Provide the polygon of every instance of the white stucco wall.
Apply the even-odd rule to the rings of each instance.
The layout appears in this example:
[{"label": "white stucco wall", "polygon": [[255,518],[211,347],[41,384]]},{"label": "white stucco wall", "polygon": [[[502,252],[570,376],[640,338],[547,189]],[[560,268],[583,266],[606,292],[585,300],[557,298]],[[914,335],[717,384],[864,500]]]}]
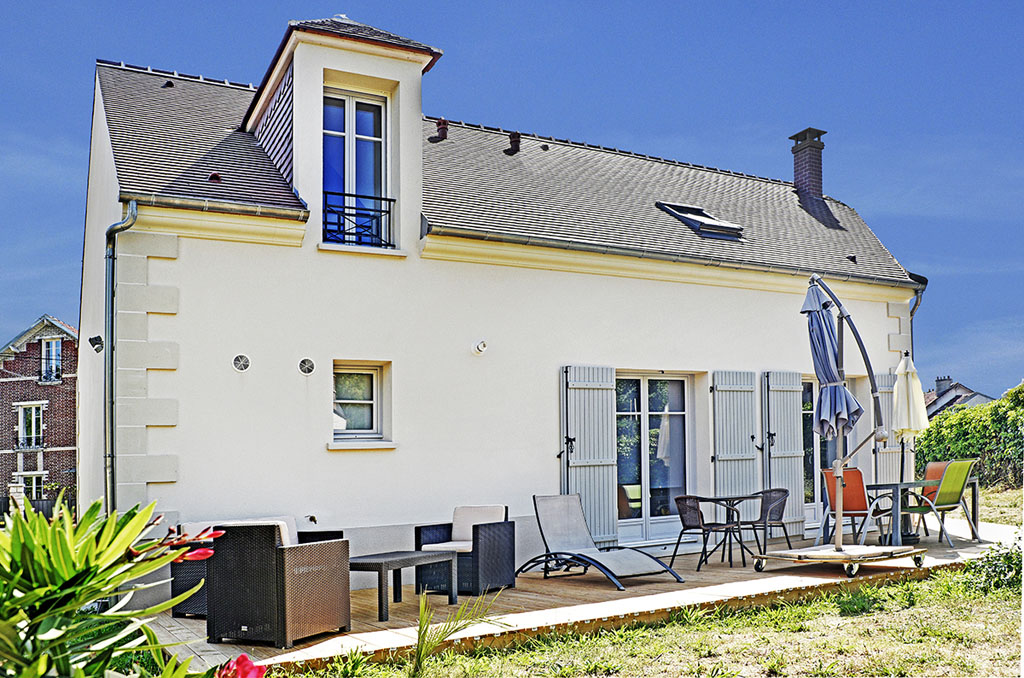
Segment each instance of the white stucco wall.
[{"label": "white stucco wall", "polygon": [[78,456],[77,475],[79,487],[78,500],[82,508],[103,495],[103,355],[94,351],[88,341],[90,337],[104,334],[104,263],[105,232],[108,226],[122,219],[122,206],[118,201],[118,186],[112,149],[98,79],[95,84],[87,196],[79,327],[77,397]]}]

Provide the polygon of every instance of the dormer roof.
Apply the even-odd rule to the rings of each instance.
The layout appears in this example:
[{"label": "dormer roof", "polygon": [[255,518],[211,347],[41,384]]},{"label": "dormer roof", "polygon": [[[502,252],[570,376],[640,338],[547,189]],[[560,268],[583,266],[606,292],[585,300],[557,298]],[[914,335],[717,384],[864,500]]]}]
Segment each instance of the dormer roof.
[{"label": "dormer roof", "polygon": [[330,18],[307,20],[290,21],[289,26],[294,29],[313,32],[320,32],[343,38],[424,52],[434,58],[424,69],[424,72],[428,71],[442,54],[441,50],[426,44],[365,24],[353,20],[344,15],[336,15]]}]

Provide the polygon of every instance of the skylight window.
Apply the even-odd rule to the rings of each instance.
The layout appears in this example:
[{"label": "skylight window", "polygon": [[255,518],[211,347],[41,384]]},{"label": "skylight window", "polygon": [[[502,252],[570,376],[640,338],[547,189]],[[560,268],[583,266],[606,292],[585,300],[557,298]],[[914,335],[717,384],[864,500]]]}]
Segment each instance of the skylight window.
[{"label": "skylight window", "polygon": [[655,205],[664,211],[680,220],[702,237],[738,241],[742,240],[743,227],[734,223],[718,219],[703,209],[695,206],[662,202],[658,201]]}]

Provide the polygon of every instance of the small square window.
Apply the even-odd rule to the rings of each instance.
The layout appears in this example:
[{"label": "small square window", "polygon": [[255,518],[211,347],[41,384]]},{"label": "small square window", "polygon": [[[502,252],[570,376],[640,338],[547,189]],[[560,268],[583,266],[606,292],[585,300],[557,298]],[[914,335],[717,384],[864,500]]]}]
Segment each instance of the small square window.
[{"label": "small square window", "polygon": [[334,369],[334,393],[333,408],[334,436],[336,440],[356,438],[382,438],[382,367],[362,367],[337,365]]}]

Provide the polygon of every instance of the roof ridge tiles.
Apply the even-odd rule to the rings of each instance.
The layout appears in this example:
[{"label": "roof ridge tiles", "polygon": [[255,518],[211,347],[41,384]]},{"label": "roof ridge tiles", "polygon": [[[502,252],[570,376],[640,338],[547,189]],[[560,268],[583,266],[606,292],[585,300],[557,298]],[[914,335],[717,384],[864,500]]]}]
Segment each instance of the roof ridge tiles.
[{"label": "roof ridge tiles", "polygon": [[[751,179],[779,185],[793,186],[793,182],[785,180],[703,165],[611,147],[604,146],[583,141],[564,139],[524,132],[520,132],[521,137],[554,142],[576,147],[591,149],[639,159],[644,159],[682,167]],[[448,120],[448,124],[467,128],[508,134],[514,131],[475,123]],[[424,115],[424,120],[435,121],[441,118],[437,116]],[[827,195],[823,198],[847,205]]]},{"label": "roof ridge tiles", "polygon": [[207,84],[222,86],[249,91],[256,91],[252,83],[245,84],[223,79],[210,78],[202,75],[193,75],[170,70],[155,68],[151,66],[140,66],[126,63],[122,61],[115,61],[96,58],[96,66],[103,66],[136,72],[175,78]]}]

